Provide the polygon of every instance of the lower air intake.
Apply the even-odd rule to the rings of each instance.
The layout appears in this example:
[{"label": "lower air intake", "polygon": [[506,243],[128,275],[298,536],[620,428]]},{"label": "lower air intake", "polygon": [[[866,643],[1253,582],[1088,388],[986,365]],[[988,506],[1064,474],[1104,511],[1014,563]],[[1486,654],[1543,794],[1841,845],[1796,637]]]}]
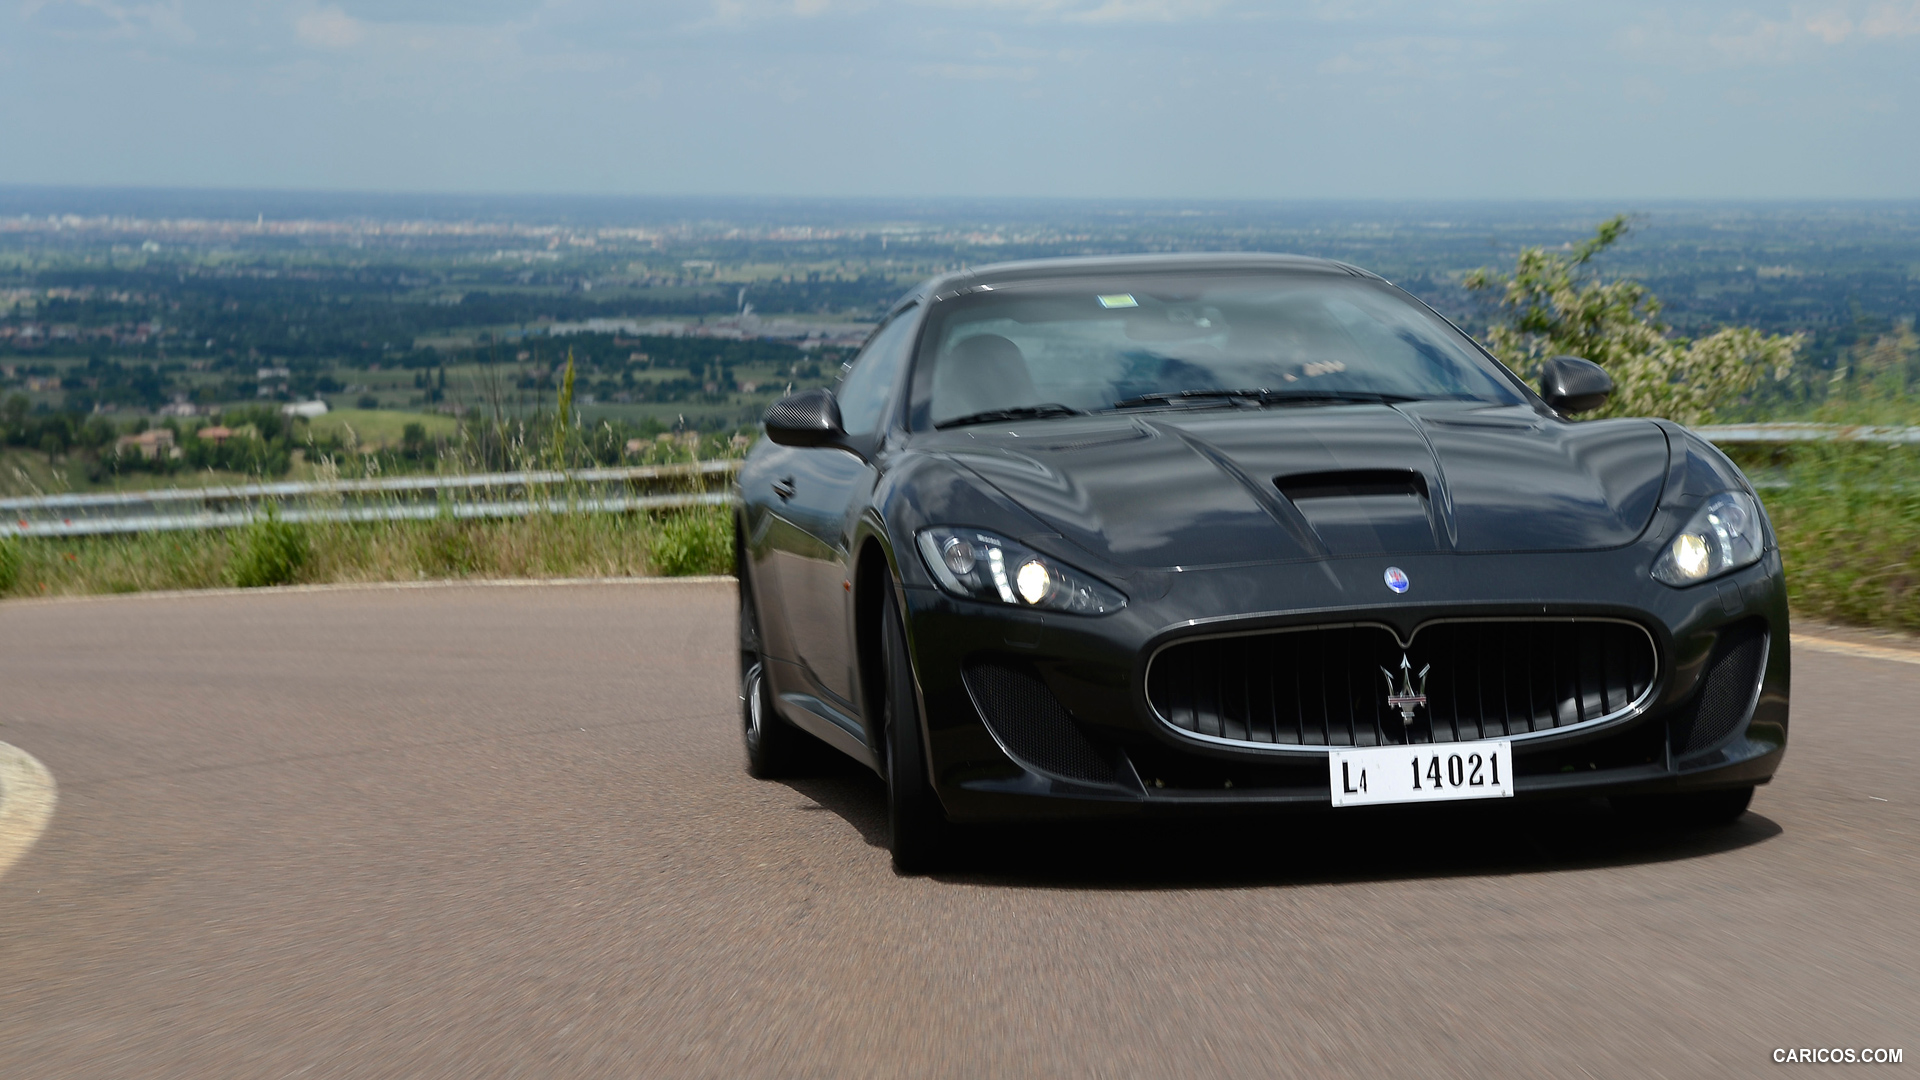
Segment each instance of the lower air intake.
[{"label": "lower air intake", "polygon": [[963,671],[964,681],[986,723],[1005,748],[1024,763],[1063,778],[1098,783],[1112,782],[1116,776],[1112,762],[1087,739],[1055,696],[1033,670],[1014,664],[991,661],[966,665]]},{"label": "lower air intake", "polygon": [[1676,731],[1677,753],[1685,755],[1708,749],[1727,739],[1747,717],[1752,707],[1767,649],[1767,632],[1763,623],[1755,620],[1741,623],[1722,631],[1720,640],[1704,678],[1692,719]]}]

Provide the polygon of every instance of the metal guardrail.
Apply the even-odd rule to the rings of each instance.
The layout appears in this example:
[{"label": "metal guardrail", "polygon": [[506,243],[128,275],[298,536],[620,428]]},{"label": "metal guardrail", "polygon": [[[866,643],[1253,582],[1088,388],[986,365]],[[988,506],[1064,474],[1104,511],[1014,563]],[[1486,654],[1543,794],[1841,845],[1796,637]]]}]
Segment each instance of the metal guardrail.
[{"label": "metal guardrail", "polygon": [[724,504],[732,498],[728,492],[709,490],[717,479],[733,475],[739,461],[716,461],[690,465],[520,472],[307,483],[281,483],[99,494],[70,494],[0,499],[0,536],[70,536],[237,527],[247,524],[273,506],[284,520],[307,522],[353,522],[430,519],[444,515],[459,518],[517,517],[539,512],[613,512]]},{"label": "metal guardrail", "polygon": [[[0,535],[64,536],[237,527],[247,524],[273,505],[286,520],[308,522],[353,522],[430,519],[444,515],[460,518],[518,517],[538,512],[626,512],[727,503],[728,492],[707,490],[714,479],[736,473],[739,461],[716,461],[691,465],[481,474],[307,483],[280,483],[103,494],[59,495],[0,499]],[[1716,444],[1742,444],[1853,441],[1889,444],[1920,444],[1920,427],[1858,426],[1788,422],[1705,426],[1694,429]]]},{"label": "metal guardrail", "polygon": [[1890,444],[1920,444],[1920,427],[1908,427],[1781,422],[1771,423],[1701,426],[1693,430],[1717,444],[1799,443],[1804,442],[1851,441]]}]

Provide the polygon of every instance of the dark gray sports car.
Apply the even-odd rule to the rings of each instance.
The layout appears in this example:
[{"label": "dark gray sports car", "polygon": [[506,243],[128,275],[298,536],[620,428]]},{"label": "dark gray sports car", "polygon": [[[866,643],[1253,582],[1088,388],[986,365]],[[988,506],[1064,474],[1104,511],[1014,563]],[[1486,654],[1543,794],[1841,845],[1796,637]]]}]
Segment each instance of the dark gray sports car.
[{"label": "dark gray sports car", "polygon": [[888,783],[895,863],[908,870],[937,861],[954,822],[1223,810],[1602,794],[1644,819],[1692,825],[1735,818],[1782,761],[1788,724],[1788,623],[1780,555],[1752,485],[1716,448],[1674,423],[1641,418],[1570,422],[1608,398],[1606,372],[1576,357],[1549,360],[1537,394],[1445,319],[1374,274],[1335,262],[1283,256],[1168,256],[1017,263],[970,270],[929,281],[896,303],[834,389],[798,393],[775,404],[738,478],[741,697],[749,770],[764,777],[789,769],[815,738],[874,768]]}]

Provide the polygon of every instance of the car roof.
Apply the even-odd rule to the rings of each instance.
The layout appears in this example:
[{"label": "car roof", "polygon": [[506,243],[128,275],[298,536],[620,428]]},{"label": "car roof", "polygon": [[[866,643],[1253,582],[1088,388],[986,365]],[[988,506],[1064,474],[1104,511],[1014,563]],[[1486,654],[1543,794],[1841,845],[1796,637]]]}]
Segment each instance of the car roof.
[{"label": "car roof", "polygon": [[1345,263],[1322,258],[1278,253],[1184,253],[1069,257],[1014,261],[971,267],[935,278],[915,293],[932,296],[977,285],[1037,279],[1106,276],[1117,274],[1262,270],[1315,272],[1374,278],[1378,276]]}]

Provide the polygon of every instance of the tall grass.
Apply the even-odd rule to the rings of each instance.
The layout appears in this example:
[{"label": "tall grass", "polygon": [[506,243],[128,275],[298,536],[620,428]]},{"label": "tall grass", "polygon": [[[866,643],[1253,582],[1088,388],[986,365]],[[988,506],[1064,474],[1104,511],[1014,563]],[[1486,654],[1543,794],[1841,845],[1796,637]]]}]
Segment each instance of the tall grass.
[{"label": "tall grass", "polygon": [[[443,494],[440,517],[429,520],[298,523],[281,519],[273,509],[241,529],[63,538],[30,537],[0,544],[0,596],[45,596],[294,584],[474,578],[532,578],[723,574],[732,572],[730,512],[724,507],[700,507],[651,513],[577,510],[583,501],[617,492],[568,481],[509,492],[457,488]],[[557,420],[547,425],[500,421],[487,430],[497,463],[518,471],[588,465],[585,441],[613,433],[588,431]],[[724,437],[692,435],[649,443],[636,457],[646,464],[693,464],[742,452]],[[378,454],[320,455],[313,463],[314,479],[323,485],[345,478],[378,478],[384,466]],[[501,498],[524,498],[545,509],[522,518],[480,518],[455,513]],[[471,472],[484,464],[469,440],[443,450],[435,464],[444,475]],[[675,489],[691,494],[723,489],[724,481],[688,476]],[[355,507],[379,506],[382,497],[356,497]],[[400,510],[403,498],[384,496],[390,509]],[[344,496],[334,496],[333,508],[344,508]]]},{"label": "tall grass", "polygon": [[[1796,614],[1819,619],[1910,631],[1920,630],[1920,447],[1849,441],[1732,447],[1732,457],[1764,486],[1762,497],[1777,531],[1786,568],[1790,602]],[[1920,424],[1920,397],[1912,377],[1920,372],[1919,346],[1908,324],[1857,348],[1822,391],[1825,398],[1802,418],[1839,425],[1903,426]]]},{"label": "tall grass", "polygon": [[135,534],[74,538],[26,538],[0,544],[0,571],[15,566],[10,584],[1,571],[0,596],[75,595],[211,588],[238,585],[403,581],[448,578],[536,578],[711,574],[731,573],[731,524],[725,507],[702,507],[656,514],[563,512],[510,519],[458,519],[305,525],[281,521],[268,530],[261,520],[244,529]]},{"label": "tall grass", "polygon": [[1797,445],[1784,468],[1788,486],[1762,492],[1780,540],[1787,573],[1790,601],[1796,612],[1812,618],[1920,632],[1920,447],[1843,443]]}]

